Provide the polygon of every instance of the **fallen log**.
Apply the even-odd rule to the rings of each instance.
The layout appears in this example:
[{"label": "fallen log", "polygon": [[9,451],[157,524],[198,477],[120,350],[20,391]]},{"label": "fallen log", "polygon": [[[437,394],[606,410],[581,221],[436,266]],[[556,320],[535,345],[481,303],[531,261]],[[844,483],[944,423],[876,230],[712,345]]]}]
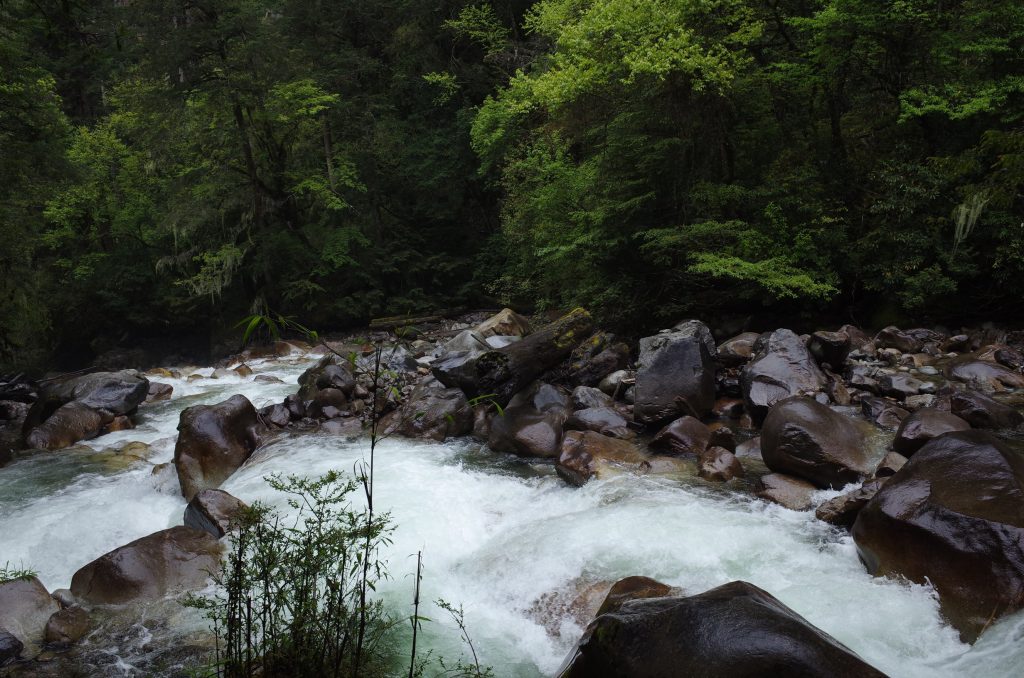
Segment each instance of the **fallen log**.
[{"label": "fallen log", "polygon": [[461,388],[469,398],[488,396],[504,407],[514,395],[571,354],[574,349],[593,332],[593,320],[586,310],[578,308],[555,321],[537,330],[521,340],[503,348],[486,352],[474,357],[458,354],[443,358],[433,366],[434,376],[447,386]]}]

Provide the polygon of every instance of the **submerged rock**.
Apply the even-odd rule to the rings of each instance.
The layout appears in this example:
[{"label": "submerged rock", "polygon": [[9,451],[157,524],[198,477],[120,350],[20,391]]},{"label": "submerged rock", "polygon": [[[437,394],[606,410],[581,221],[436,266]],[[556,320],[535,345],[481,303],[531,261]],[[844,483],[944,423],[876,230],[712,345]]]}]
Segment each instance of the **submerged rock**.
[{"label": "submerged rock", "polygon": [[610,465],[614,466],[631,467],[638,470],[646,460],[646,456],[636,445],[627,441],[609,437],[590,431],[568,431],[561,445],[556,471],[566,482],[580,487],[593,477],[599,477],[604,469]]},{"label": "submerged rock", "polygon": [[799,478],[779,473],[773,473],[761,477],[760,482],[762,488],[755,495],[759,497],[793,510],[802,511],[809,509],[812,503],[811,499],[813,494],[817,489],[813,484]]},{"label": "submerged rock", "polygon": [[964,431],[945,434],[926,443],[860,512],[852,532],[861,559],[871,574],[901,576],[918,583],[930,582],[938,592],[943,613],[966,641],[971,642],[993,619],[1021,608],[1024,603],[1024,455],[1018,447],[982,431]]},{"label": "submerged rock", "polygon": [[71,591],[77,599],[94,604],[120,604],[138,600],[154,600],[173,592],[201,587],[220,566],[221,547],[216,538],[206,532],[188,527],[179,526],[157,532],[115,549],[79,569],[72,578]]},{"label": "submerged rock", "polygon": [[883,674],[866,663],[846,647],[808,622],[768,593],[749,583],[736,581],[698,595],[627,600],[612,611],[600,615],[590,624],[558,674],[563,678],[662,678],[668,676],[701,676],[705,678],[761,678],[765,676],[883,678]]}]

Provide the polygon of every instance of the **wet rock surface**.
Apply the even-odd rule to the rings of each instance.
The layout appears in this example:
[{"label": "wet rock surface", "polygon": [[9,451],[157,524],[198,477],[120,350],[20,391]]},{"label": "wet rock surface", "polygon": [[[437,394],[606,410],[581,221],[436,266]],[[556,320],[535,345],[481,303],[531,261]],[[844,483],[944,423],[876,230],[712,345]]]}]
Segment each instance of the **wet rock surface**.
[{"label": "wet rock surface", "polygon": [[616,610],[600,615],[591,623],[559,674],[567,678],[697,676],[732,678],[774,676],[883,678],[882,674],[837,641],[812,625],[768,593],[746,582],[733,582],[701,594],[687,597],[666,597],[625,601]]},{"label": "wet rock surface", "polygon": [[782,329],[762,335],[754,345],[754,357],[743,369],[741,375],[741,387],[748,412],[758,421],[762,421],[775,403],[795,395],[812,395],[819,392],[826,386],[827,380],[798,336],[790,330]]},{"label": "wet rock surface", "polygon": [[1024,600],[1024,458],[1019,443],[1011,444],[983,431],[951,432],[927,442],[860,512],[852,530],[859,554],[870,572],[877,575],[902,576],[919,583],[932,582],[939,594],[943,612],[965,640],[972,641],[991,619],[1020,608]]},{"label": "wet rock surface", "polygon": [[696,321],[689,321],[673,330],[640,339],[634,415],[638,421],[653,424],[683,415],[701,416],[709,412],[715,398],[714,343],[706,326]]}]

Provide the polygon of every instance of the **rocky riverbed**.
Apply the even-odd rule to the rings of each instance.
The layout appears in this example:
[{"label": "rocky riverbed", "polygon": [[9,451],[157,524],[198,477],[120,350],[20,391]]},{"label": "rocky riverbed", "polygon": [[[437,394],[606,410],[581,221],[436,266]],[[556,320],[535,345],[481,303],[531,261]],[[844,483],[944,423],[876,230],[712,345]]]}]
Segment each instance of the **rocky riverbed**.
[{"label": "rocky riverbed", "polygon": [[[611,665],[621,675],[660,675],[683,658],[726,675],[758,675],[770,667],[812,675],[1011,676],[1024,659],[1024,452],[1021,443],[1024,336],[990,329],[956,332],[888,327],[869,335],[851,326],[801,336],[785,329],[720,338],[699,321],[685,321],[632,347],[597,329],[582,309],[545,324],[505,311],[368,337],[350,337],[315,347],[296,342],[246,352],[215,367],[170,366],[150,371],[94,372],[39,384],[9,383],[3,392],[0,460],[0,561],[32,568],[38,576],[0,584],[0,660],[13,675],[182,675],[209,650],[211,640],[201,618],[175,601],[181,592],[206,587],[237,501],[283,504],[262,479],[270,472],[318,474],[332,468],[350,470],[367,452],[366,428],[376,410],[387,438],[377,454],[378,502],[392,511],[398,530],[387,554],[393,575],[381,592],[396,615],[411,612],[410,553],[425,552],[424,599],[460,602],[482,658],[499,676],[592,675]],[[427,646],[458,654],[458,631],[439,621],[426,629]],[[376,344],[389,385],[373,382]]]}]

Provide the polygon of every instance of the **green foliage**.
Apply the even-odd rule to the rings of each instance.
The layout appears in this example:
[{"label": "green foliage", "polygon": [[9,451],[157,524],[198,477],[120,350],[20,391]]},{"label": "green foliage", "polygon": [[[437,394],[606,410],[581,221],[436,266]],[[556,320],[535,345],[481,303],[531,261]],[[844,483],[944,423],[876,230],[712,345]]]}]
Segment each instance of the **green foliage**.
[{"label": "green foliage", "polygon": [[[227,677],[258,676],[363,676],[380,675],[388,657],[384,640],[396,621],[386,613],[380,600],[362,598],[364,575],[371,592],[388,571],[376,555],[380,546],[389,543],[391,528],[387,514],[370,517],[365,510],[352,509],[349,498],[359,484],[333,471],[315,479],[271,476],[266,480],[273,489],[286,495],[292,515],[287,516],[260,503],[250,507],[233,536],[224,571],[216,579],[223,592],[211,597],[192,597],[188,605],[205,610],[218,636],[218,654],[214,675]],[[363,559],[372,558],[367,569]]]},{"label": "green foliage", "polygon": [[8,560],[3,567],[0,567],[0,584],[12,581],[35,578],[38,573],[29,568],[25,568],[24,565],[17,567],[12,567]]}]

